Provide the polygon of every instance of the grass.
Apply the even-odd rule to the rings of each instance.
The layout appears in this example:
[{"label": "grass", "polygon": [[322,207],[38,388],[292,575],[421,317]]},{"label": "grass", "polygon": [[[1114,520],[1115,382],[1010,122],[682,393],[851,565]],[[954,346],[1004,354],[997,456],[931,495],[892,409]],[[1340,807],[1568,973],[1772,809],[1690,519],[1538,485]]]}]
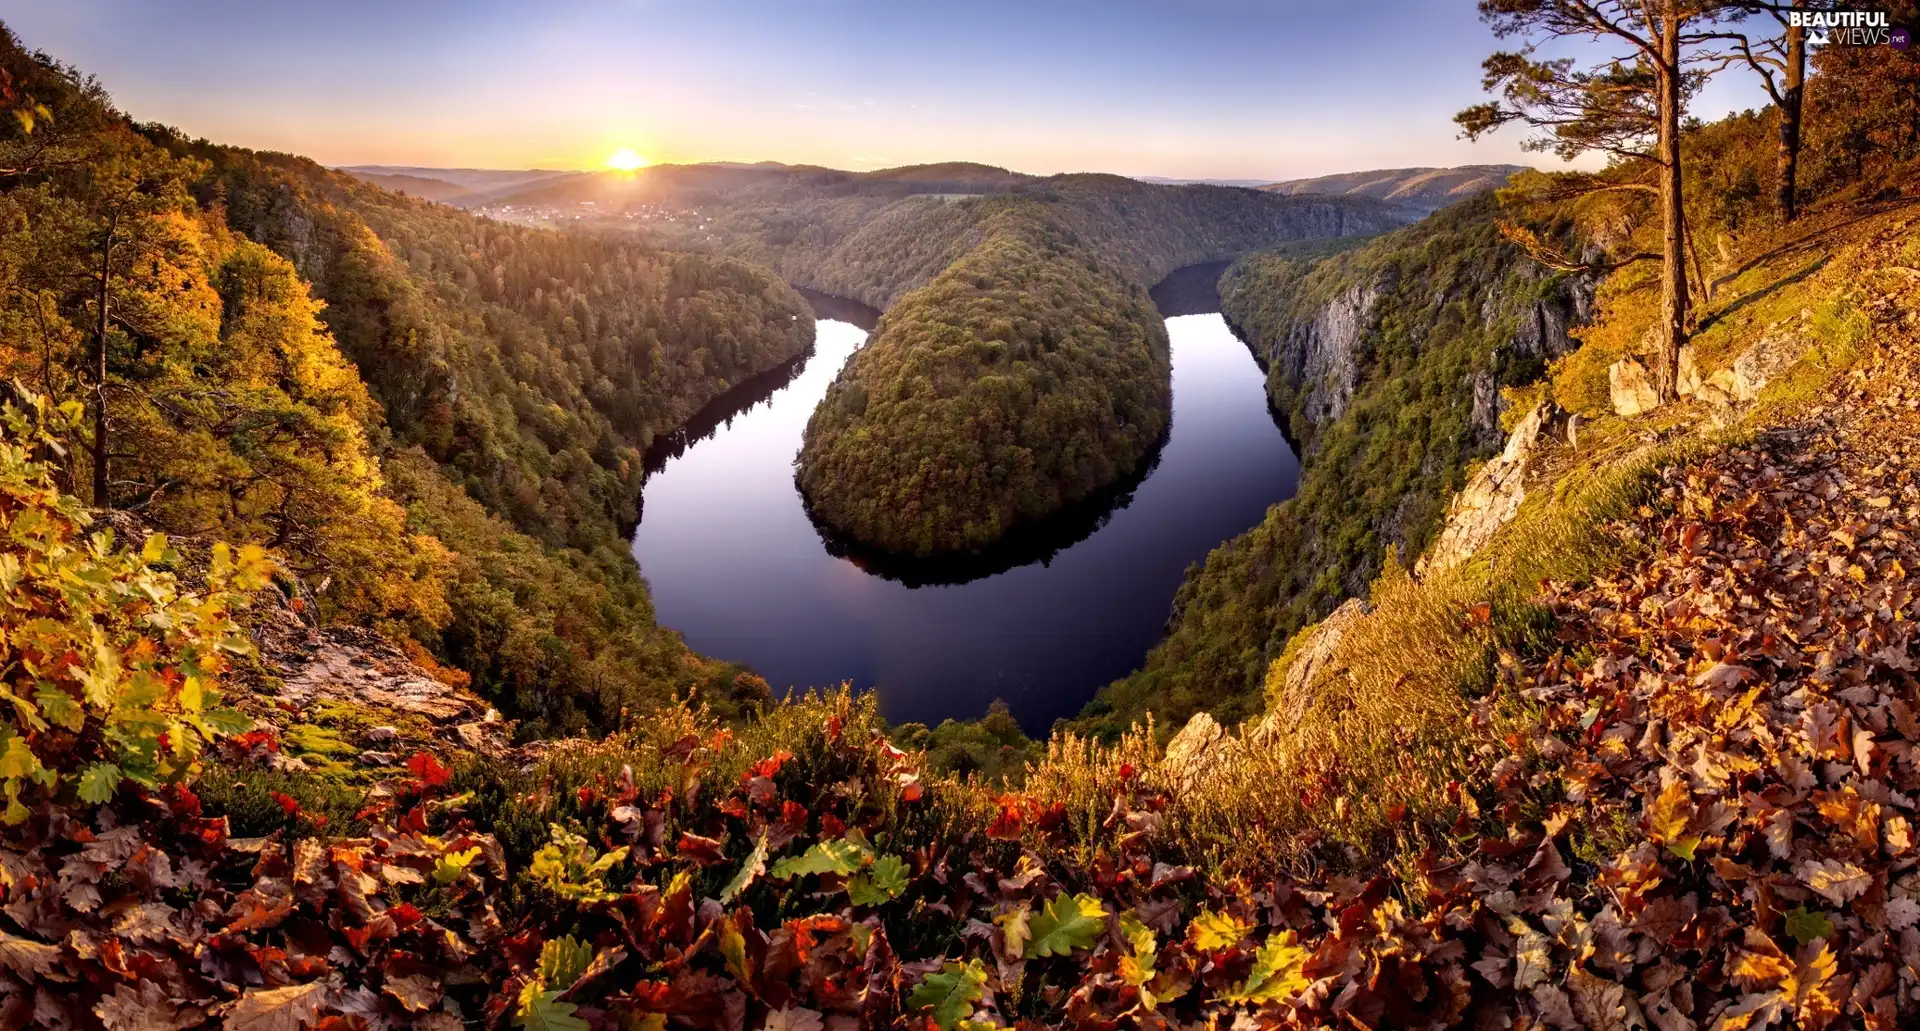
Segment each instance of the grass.
[{"label": "grass", "polygon": [[[1804,358],[1742,410],[1720,413],[1704,402],[1684,402],[1631,421],[1601,411],[1583,425],[1577,448],[1555,443],[1540,453],[1518,516],[1468,563],[1418,581],[1392,561],[1370,587],[1371,609],[1344,632],[1298,726],[1274,735],[1243,734],[1221,748],[1198,789],[1186,790],[1152,745],[1153,728],[1143,725],[1110,746],[1059,736],[1027,778],[1029,792],[1088,817],[1115,788],[1123,770],[1162,780],[1178,798],[1164,813],[1172,853],[1217,875],[1257,878],[1284,871],[1300,877],[1333,869],[1359,873],[1494,827],[1475,797],[1501,761],[1538,762],[1525,737],[1532,711],[1508,672],[1555,646],[1553,615],[1534,602],[1542,580],[1584,584],[1630,566],[1648,545],[1628,530],[1627,518],[1666,506],[1660,473],[1803,418],[1831,386],[1858,366],[1870,325],[1862,307],[1900,288],[1885,268],[1911,249],[1913,216],[1894,213],[1794,259],[1820,268],[1801,276],[1784,256],[1763,261],[1734,281],[1738,289],[1766,293],[1710,327],[1698,344],[1707,364],[1726,362],[1789,316],[1811,341]],[[1587,333],[1584,348],[1557,366],[1552,390],[1563,403],[1603,388],[1615,348],[1649,320],[1645,283],[1635,274],[1603,291],[1603,322]],[[1303,645],[1298,634],[1269,672],[1270,692]],[[1504,824],[1553,800],[1536,797],[1503,814]],[[1606,855],[1615,843],[1595,840],[1581,847]],[[1743,294],[1723,294],[1723,312]],[[1090,841],[1114,830],[1089,827]]]}]

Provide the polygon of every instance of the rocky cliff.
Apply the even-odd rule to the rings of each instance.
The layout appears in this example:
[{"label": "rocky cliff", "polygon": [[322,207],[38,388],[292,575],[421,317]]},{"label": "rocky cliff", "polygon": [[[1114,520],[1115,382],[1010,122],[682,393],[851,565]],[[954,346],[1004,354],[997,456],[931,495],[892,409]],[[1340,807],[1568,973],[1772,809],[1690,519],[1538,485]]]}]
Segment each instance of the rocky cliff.
[{"label": "rocky cliff", "polygon": [[[1487,195],[1444,210],[1425,220],[1326,258],[1267,252],[1237,261],[1221,279],[1222,311],[1266,369],[1270,403],[1302,455],[1303,472],[1295,497],[1272,508],[1263,523],[1216,549],[1177,594],[1168,637],[1142,671],[1102,692],[1082,719],[1089,730],[1116,730],[1151,709],[1164,718],[1186,716],[1210,703],[1223,722],[1257,713],[1268,666],[1295,632],[1365,592],[1393,553],[1407,563],[1433,540],[1447,516],[1447,501],[1505,441],[1506,388],[1538,381],[1550,360],[1573,350],[1572,329],[1589,319],[1594,287],[1587,277],[1558,274],[1530,261],[1498,232],[1496,200]],[[1519,481],[1509,476],[1486,486],[1483,500],[1492,519],[1509,508]]]}]

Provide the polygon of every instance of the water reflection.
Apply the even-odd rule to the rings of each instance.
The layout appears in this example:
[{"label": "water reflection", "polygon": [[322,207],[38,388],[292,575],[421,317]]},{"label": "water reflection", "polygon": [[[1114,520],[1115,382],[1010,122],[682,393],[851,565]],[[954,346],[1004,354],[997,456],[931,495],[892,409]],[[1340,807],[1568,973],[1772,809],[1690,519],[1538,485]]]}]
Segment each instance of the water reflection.
[{"label": "water reflection", "polygon": [[1099,686],[1136,668],[1162,631],[1183,572],[1213,547],[1259,521],[1270,504],[1292,494],[1298,462],[1269,417],[1259,368],[1216,313],[1170,318],[1175,418],[1156,461],[1131,481],[982,554],[946,564],[903,563],[831,540],[817,531],[793,483],[792,464],[811,410],[866,335],[856,324],[823,317],[811,354],[729,393],[652,453],[633,552],[649,582],[658,621],[681,631],[700,652],[746,663],[778,687],[830,686],[844,680],[879,690],[884,714],[896,721],[978,716],[999,697],[1030,732],[1043,733],[1055,718],[1075,713]]}]

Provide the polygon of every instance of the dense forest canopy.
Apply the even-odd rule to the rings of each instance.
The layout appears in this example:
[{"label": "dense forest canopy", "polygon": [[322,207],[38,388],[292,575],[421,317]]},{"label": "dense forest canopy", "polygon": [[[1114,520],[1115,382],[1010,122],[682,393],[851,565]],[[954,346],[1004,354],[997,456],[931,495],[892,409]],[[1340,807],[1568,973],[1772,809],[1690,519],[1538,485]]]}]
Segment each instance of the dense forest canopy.
[{"label": "dense forest canopy", "polygon": [[1075,252],[1027,202],[1012,201],[988,223],[985,241],[888,311],[869,343],[850,361],[810,419],[798,464],[798,479],[816,518],[868,545],[899,553],[923,555],[986,546],[1018,523],[1048,515],[1131,472],[1145,462],[1167,429],[1171,400],[1168,342],[1163,324],[1142,289]]},{"label": "dense forest canopy", "polygon": [[617,718],[621,707],[706,689],[725,705],[736,690],[763,696],[766,688],[737,670],[699,659],[653,621],[644,586],[626,551],[646,446],[732,384],[796,356],[812,342],[812,318],[800,297],[769,273],[726,258],[665,253],[639,244],[504,225],[388,192],[298,158],[221,147],[125,119],[92,80],[20,47],[10,34],[0,41],[0,65],[12,95],[30,97],[42,115],[0,123],[0,215],[9,227],[0,256],[0,357],[7,373],[55,400],[84,403],[103,420],[104,463],[83,449],[62,472],[77,489],[103,470],[95,505],[132,508],[171,532],[264,543],[285,550],[328,618],[372,624],[414,640],[513,712],[561,727]]}]

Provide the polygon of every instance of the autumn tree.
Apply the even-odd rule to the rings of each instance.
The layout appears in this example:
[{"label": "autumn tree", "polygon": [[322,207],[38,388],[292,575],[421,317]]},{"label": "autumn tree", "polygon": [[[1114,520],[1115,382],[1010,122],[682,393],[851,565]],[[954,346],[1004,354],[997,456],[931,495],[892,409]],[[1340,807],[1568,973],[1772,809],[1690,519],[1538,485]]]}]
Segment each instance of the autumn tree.
[{"label": "autumn tree", "polygon": [[92,427],[90,446],[94,505],[111,507],[111,421],[108,409],[110,351],[118,335],[130,349],[175,332],[177,321],[197,314],[172,302],[191,274],[183,266],[189,244],[182,239],[176,219],[188,203],[186,170],[164,153],[131,140],[119,141],[89,165],[79,193],[90,226],[86,250],[92,269],[94,336],[90,355]]},{"label": "autumn tree", "polygon": [[[1798,185],[1807,62],[1807,28],[1792,19],[1793,12],[1823,9],[1828,5],[1819,0],[1789,0],[1783,4],[1758,0],[1736,0],[1721,9],[1725,26],[1715,33],[1727,46],[1725,61],[1743,63],[1759,77],[1777,113],[1777,170],[1776,205],[1781,221],[1792,222],[1799,211]],[[1777,33],[1758,34],[1739,30],[1748,22],[1777,25]]]},{"label": "autumn tree", "polygon": [[[1828,45],[1817,48],[1809,62],[1813,70],[1806,101],[1807,164],[1805,182],[1810,188],[1825,192],[1863,181],[1879,186],[1883,178],[1900,179],[1903,163],[1920,156],[1920,49],[1897,50],[1889,46]],[[1894,25],[1920,26],[1920,4],[1910,0],[1893,0],[1884,4]]]},{"label": "autumn tree", "polygon": [[[1585,153],[1603,153],[1620,163],[1652,169],[1652,181],[1611,182],[1603,188],[1643,191],[1657,196],[1662,226],[1662,308],[1653,357],[1654,386],[1663,400],[1674,397],[1678,376],[1678,354],[1688,332],[1689,295],[1680,134],[1687,100],[1706,79],[1697,48],[1712,36],[1709,19],[1718,5],[1700,0],[1481,0],[1478,10],[1499,37],[1524,40],[1521,50],[1496,52],[1484,62],[1484,87],[1500,99],[1462,110],[1455,118],[1470,140],[1514,122],[1538,131],[1525,145],[1570,160]],[[1569,57],[1537,59],[1537,48],[1557,40],[1582,40],[1614,48],[1612,56],[1596,64],[1584,66]]]}]

